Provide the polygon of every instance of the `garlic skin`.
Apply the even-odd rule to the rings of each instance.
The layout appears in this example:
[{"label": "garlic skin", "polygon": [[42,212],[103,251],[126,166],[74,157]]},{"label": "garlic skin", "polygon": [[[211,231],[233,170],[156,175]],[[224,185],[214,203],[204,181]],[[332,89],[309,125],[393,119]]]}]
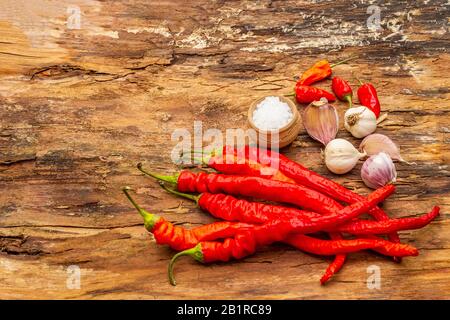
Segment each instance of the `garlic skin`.
[{"label": "garlic skin", "polygon": [[380,152],[379,154],[373,155],[366,160],[363,165],[361,169],[361,177],[366,186],[370,188],[375,189],[379,188],[389,183],[395,183],[397,176],[396,168],[390,156],[384,152]]},{"label": "garlic skin", "polygon": [[399,147],[388,137],[382,134],[375,133],[368,136],[363,139],[358,150],[366,152],[369,156],[377,154],[381,152],[384,152],[389,155],[391,159],[396,160],[407,163],[402,157],[400,153]]},{"label": "garlic skin", "polygon": [[375,113],[366,107],[362,106],[350,108],[345,112],[344,121],[345,119],[344,125],[347,130],[356,138],[362,138],[372,133],[376,130],[377,126],[377,119]]},{"label": "garlic skin", "polygon": [[324,151],[325,164],[330,171],[336,174],[344,174],[352,170],[355,166],[359,159],[367,155],[364,153],[360,153],[351,143],[346,140],[342,139],[334,139],[328,143]]},{"label": "garlic skin", "polygon": [[330,104],[328,102],[326,99],[322,100],[318,101],[315,101],[308,105],[305,109],[302,116],[304,126],[309,136],[326,146],[329,142],[335,138],[337,134],[339,126],[339,117],[336,108]]}]

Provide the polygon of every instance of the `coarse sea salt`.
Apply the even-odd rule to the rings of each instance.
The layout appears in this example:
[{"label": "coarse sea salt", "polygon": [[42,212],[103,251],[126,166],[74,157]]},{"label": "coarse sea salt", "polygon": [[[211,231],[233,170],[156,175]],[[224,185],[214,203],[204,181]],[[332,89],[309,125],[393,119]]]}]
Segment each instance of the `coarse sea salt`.
[{"label": "coarse sea salt", "polygon": [[255,126],[262,130],[269,131],[274,131],[279,129],[287,125],[293,118],[293,114],[291,109],[288,104],[280,100],[280,98],[275,96],[268,96],[257,105],[253,113],[252,118],[253,122]]}]

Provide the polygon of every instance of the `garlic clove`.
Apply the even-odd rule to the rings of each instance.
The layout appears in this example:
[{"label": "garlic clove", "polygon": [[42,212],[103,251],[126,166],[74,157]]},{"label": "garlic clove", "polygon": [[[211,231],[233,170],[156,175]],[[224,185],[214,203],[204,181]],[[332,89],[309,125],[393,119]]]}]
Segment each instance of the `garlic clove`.
[{"label": "garlic clove", "polygon": [[344,126],[354,137],[358,138],[362,138],[372,133],[376,130],[377,126],[377,122],[376,115],[371,110],[366,107],[362,106],[350,108],[345,112],[344,119]]},{"label": "garlic clove", "polygon": [[332,172],[336,174],[344,174],[352,170],[355,166],[359,159],[365,156],[365,153],[360,153],[351,143],[346,140],[342,139],[334,139],[328,143],[325,149],[324,153],[325,163],[328,169]]},{"label": "garlic clove", "polygon": [[400,153],[399,147],[388,137],[382,134],[371,134],[363,139],[358,150],[366,152],[369,156],[377,154],[381,152],[387,153],[393,160],[398,160],[407,163],[402,157]]},{"label": "garlic clove", "polygon": [[361,169],[361,177],[366,186],[370,188],[375,189],[379,188],[387,184],[396,182],[397,172],[394,164],[390,156],[387,153],[381,152],[380,153],[370,156],[364,163]]},{"label": "garlic clove", "polygon": [[302,117],[304,126],[309,136],[325,145],[325,146],[332,140],[336,137],[338,131],[339,123],[339,119],[337,111],[335,107],[330,104],[325,100],[321,100],[319,101],[315,101],[308,105],[305,109]]}]

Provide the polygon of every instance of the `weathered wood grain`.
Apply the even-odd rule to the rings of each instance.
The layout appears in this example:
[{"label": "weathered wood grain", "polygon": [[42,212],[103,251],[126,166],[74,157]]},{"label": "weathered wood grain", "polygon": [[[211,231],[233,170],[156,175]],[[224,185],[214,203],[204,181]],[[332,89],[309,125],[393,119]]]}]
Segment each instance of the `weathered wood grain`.
[{"label": "weathered wood grain", "polygon": [[[264,298],[326,299],[337,298],[380,299],[407,298],[448,299],[450,290],[450,171],[450,124],[448,6],[445,1],[391,1],[380,5],[383,31],[375,32],[366,27],[368,2],[362,1],[92,1],[49,1],[1,0],[0,17],[0,298],[133,298],[156,299],[189,298]],[[442,215],[426,229],[401,233],[401,239],[420,248],[420,257],[406,259],[400,264],[370,253],[352,254],[344,268],[328,286],[320,287],[318,280],[330,260],[305,254],[283,245],[273,245],[242,261],[204,266],[185,259],[177,265],[178,287],[169,286],[166,274],[167,263],[173,252],[164,247],[158,247],[144,229],[140,218],[119,192],[123,184],[132,186],[140,203],[145,207],[187,227],[213,221],[192,204],[170,196],[134,168],[139,160],[155,171],[170,172],[178,169],[170,160],[170,152],[177,142],[171,140],[171,132],[180,127],[193,132],[193,120],[203,120],[203,129],[246,127],[246,111],[251,101],[260,95],[289,93],[293,88],[293,78],[317,59],[326,57],[331,61],[357,54],[359,59],[335,69],[336,73],[350,79],[354,73],[378,87],[383,109],[390,117],[377,129],[398,142],[406,159],[418,163],[414,166],[398,164],[398,192],[383,205],[392,217],[421,214],[436,204],[442,206]],[[320,145],[309,138],[303,129],[297,140],[283,151],[291,158],[364,194],[368,192],[359,178],[360,165],[347,175],[338,177],[328,173],[320,158]],[[366,267],[378,264],[382,273],[381,290],[368,290]],[[77,5],[82,12],[80,29],[67,29],[67,7]],[[80,289],[67,289],[69,265],[78,265],[82,272]],[[358,144],[342,129],[338,135]],[[346,105],[336,102],[342,116]],[[329,80],[318,85],[329,88]]]}]

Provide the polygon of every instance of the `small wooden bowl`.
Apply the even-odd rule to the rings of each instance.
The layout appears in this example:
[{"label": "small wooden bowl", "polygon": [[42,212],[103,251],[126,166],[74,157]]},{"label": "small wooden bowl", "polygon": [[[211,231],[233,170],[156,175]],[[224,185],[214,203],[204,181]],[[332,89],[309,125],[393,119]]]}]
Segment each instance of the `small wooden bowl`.
[{"label": "small wooden bowl", "polygon": [[[293,115],[293,119],[286,125],[278,130],[279,138],[279,148],[285,147],[294,141],[298,135],[301,129],[301,125],[300,116],[295,103],[290,99],[283,96],[276,96],[282,101],[288,104],[292,111]],[[272,135],[274,131],[268,131],[260,129],[254,124],[253,119],[253,113],[256,108],[256,106],[266,98],[266,95],[254,101],[251,105],[248,111],[248,121],[250,125],[257,133],[258,139],[257,143],[265,142],[267,147],[271,147],[271,141]]]}]

